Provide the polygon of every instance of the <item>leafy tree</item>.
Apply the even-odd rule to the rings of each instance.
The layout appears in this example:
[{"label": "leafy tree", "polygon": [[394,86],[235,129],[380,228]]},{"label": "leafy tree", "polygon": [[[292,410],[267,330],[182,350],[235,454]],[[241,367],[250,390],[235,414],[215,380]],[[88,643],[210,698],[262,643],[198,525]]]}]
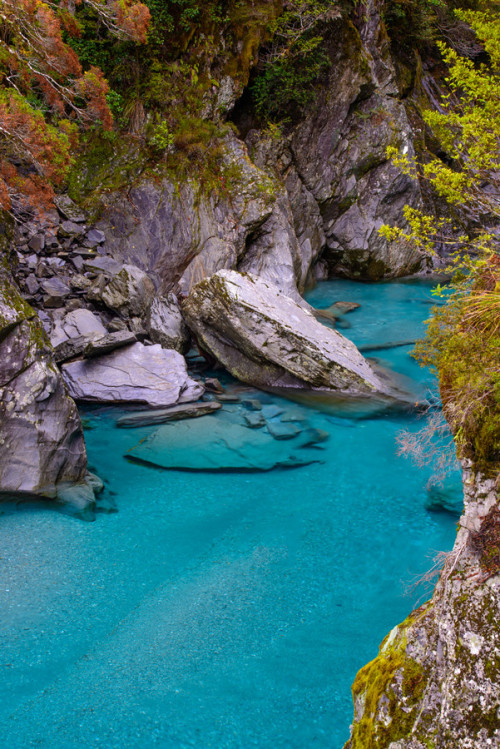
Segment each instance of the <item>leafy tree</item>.
[{"label": "leafy tree", "polygon": [[252,86],[252,91],[257,113],[265,119],[276,122],[297,110],[302,110],[314,97],[313,85],[330,64],[329,59],[322,47],[323,37],[318,31],[322,22],[340,16],[340,11],[337,3],[330,0],[289,0],[285,5],[285,10],[271,26],[272,41],[261,58],[261,69]]},{"label": "leafy tree", "polygon": [[139,42],[145,41],[150,16],[146,5],[132,0],[63,0],[53,2],[38,0],[0,0],[0,148],[3,157],[0,172],[0,206],[6,210],[48,206],[53,198],[53,187],[61,183],[71,163],[79,127],[98,123],[105,129],[112,128],[112,115],[106,99],[109,87],[102,71],[94,65],[84,72],[77,55],[64,40],[64,34],[78,35],[80,31],[73,7],[82,2],[92,7],[103,24],[115,35]]},{"label": "leafy tree", "polygon": [[390,152],[394,159],[410,173],[428,182],[449,207],[450,218],[430,216],[408,207],[404,210],[410,229],[383,227],[381,232],[390,239],[403,239],[426,250],[448,246],[452,253],[453,283],[446,289],[436,290],[446,296],[447,302],[430,320],[426,339],[417,346],[416,355],[423,365],[430,365],[438,373],[444,411],[453,432],[460,456],[473,458],[483,470],[496,471],[500,466],[500,308],[500,259],[497,228],[500,217],[500,29],[499,0],[491,0],[476,11],[457,11],[458,19],[469,24],[483,44],[488,57],[488,63],[477,64],[441,43],[441,51],[449,69],[449,93],[443,102],[441,111],[428,111],[424,118],[440,139],[446,158],[442,160],[436,157],[423,164],[410,163],[405,156]]}]

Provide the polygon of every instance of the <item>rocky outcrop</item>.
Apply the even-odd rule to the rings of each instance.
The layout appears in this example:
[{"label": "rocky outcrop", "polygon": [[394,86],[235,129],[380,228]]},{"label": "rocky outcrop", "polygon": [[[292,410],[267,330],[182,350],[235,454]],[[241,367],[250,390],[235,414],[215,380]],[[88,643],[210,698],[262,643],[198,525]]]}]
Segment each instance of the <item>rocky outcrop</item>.
[{"label": "rocky outcrop", "polygon": [[94,493],[86,481],[87,462],[82,427],[75,404],[68,394],[53,358],[51,346],[40,321],[33,309],[23,300],[4,268],[0,268],[0,493],[9,494],[38,495],[73,504],[82,515],[90,514],[94,503]]},{"label": "rocky outcrop", "polygon": [[375,393],[385,391],[385,387],[355,346],[338,332],[322,326],[309,311],[281,293],[277,287],[255,276],[229,271],[221,271],[208,279],[199,283],[182,305],[187,322],[202,347],[212,355],[240,380],[261,387],[308,387],[332,389],[348,393]]},{"label": "rocky outcrop", "polygon": [[301,270],[301,282],[306,283],[311,267],[319,256],[325,274],[370,280],[411,274],[426,266],[427,259],[418,251],[398,242],[389,242],[378,234],[383,223],[403,225],[403,206],[422,207],[420,186],[387,159],[387,146],[395,146],[411,157],[414,153],[414,133],[403,101],[399,98],[396,73],[378,3],[369,1],[356,25],[343,16],[333,20],[325,34],[325,44],[331,63],[328,79],[318,90],[317,99],[306,116],[279,142],[254,129],[247,134],[246,141],[255,163],[261,168],[279,176],[286,188],[303,266]]},{"label": "rocky outcrop", "polygon": [[432,746],[438,749],[483,749],[500,746],[500,632],[498,626],[500,602],[500,516],[498,482],[474,472],[471,462],[464,465],[465,508],[454,548],[445,558],[441,574],[432,599],[391,632],[382,644],[378,657],[359,672],[353,686],[355,713],[351,736],[344,749],[427,749]]},{"label": "rocky outcrop", "polygon": [[163,407],[197,400],[204,392],[203,386],[188,377],[185,360],[177,351],[163,349],[159,344],[146,346],[138,342],[124,348],[120,348],[102,356],[71,362],[63,365],[62,373],[71,395],[75,400],[105,402],[133,402],[144,403],[156,407]]}]

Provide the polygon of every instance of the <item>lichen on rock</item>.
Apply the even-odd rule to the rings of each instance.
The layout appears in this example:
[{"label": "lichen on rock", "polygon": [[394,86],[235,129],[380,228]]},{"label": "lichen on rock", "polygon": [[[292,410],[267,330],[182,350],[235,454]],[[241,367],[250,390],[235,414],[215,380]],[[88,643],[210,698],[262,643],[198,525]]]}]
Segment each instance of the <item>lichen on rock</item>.
[{"label": "lichen on rock", "polygon": [[447,556],[432,599],[396,628],[382,645],[378,657],[360,671],[353,685],[355,712],[351,736],[344,749],[484,749],[500,745],[500,632],[498,626],[500,606],[500,525],[497,520],[499,495],[495,481],[475,472],[469,461],[464,466],[465,507],[454,548]]}]

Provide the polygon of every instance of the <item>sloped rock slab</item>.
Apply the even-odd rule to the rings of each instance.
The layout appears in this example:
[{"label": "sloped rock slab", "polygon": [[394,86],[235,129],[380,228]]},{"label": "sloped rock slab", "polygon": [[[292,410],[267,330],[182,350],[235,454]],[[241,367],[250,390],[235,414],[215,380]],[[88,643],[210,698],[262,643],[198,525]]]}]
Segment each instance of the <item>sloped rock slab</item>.
[{"label": "sloped rock slab", "polygon": [[230,416],[219,414],[215,418],[206,416],[192,421],[164,425],[126,454],[126,459],[165,469],[210,472],[260,472],[282,467],[298,467],[317,462],[317,455],[310,455],[303,449],[296,450],[290,441],[277,441],[263,431],[249,429],[231,420]]},{"label": "sloped rock slab", "polygon": [[160,345],[145,346],[139,342],[99,357],[76,361],[63,365],[62,372],[71,395],[77,400],[99,402],[132,402],[145,403],[154,407],[166,407],[177,403],[197,400],[204,392],[203,386],[188,377],[185,360],[177,351],[162,349]]},{"label": "sloped rock slab", "polygon": [[325,328],[310,312],[282,293],[274,286],[252,275],[223,270],[196,285],[182,306],[187,322],[203,349],[207,350],[235,376],[245,382],[263,388],[280,386],[302,388],[306,387],[323,388],[346,392],[372,393],[385,392],[385,387],[353,343],[336,331]]},{"label": "sloped rock slab", "polygon": [[118,419],[116,425],[123,428],[132,428],[149,426],[168,422],[200,417],[216,411],[223,407],[218,403],[213,401],[199,403],[181,404],[165,409],[160,409],[129,414]]},{"label": "sloped rock slab", "polygon": [[84,352],[85,358],[91,358],[104,355],[112,351],[132,344],[137,341],[137,337],[135,333],[127,330],[121,330],[112,332],[98,339],[91,340],[86,346]]}]

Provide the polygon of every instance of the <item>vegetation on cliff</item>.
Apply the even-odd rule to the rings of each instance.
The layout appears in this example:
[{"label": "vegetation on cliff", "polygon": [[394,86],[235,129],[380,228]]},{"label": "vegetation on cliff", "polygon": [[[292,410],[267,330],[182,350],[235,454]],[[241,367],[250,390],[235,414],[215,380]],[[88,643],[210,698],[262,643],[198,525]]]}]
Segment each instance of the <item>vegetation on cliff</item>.
[{"label": "vegetation on cliff", "polygon": [[402,239],[431,250],[452,249],[452,284],[443,291],[447,304],[435,310],[429,323],[427,338],[417,346],[416,355],[423,365],[432,367],[438,374],[445,416],[453,432],[460,457],[472,458],[478,468],[496,475],[500,467],[500,425],[497,414],[500,407],[500,256],[498,252],[498,222],[500,215],[500,25],[498,0],[493,0],[476,11],[457,11],[457,17],[474,29],[486,52],[487,61],[479,65],[444,44],[439,47],[450,72],[447,80],[449,91],[439,111],[424,112],[424,119],[438,137],[442,146],[441,158],[435,157],[422,164],[410,163],[404,155],[391,154],[403,168],[429,182],[447,206],[448,218],[430,216],[413,209],[406,209],[409,230],[384,227],[383,232],[388,239]]},{"label": "vegetation on cliff", "polygon": [[[330,21],[344,13],[356,25],[370,8],[357,0],[256,0],[250,4],[237,0],[111,0],[84,0],[74,3],[63,0],[0,0],[0,147],[3,158],[0,180],[0,206],[17,209],[49,206],[55,189],[61,189],[79,150],[87,147],[81,130],[112,132],[112,128],[140,140],[153,163],[166,154],[176,152],[176,168],[180,175],[202,171],[216,172],[223,164],[221,148],[227,112],[250,82],[251,100],[261,122],[296,120],[312,101],[330,62],[326,38]],[[404,3],[385,0],[383,11],[394,44],[404,37],[404,48],[413,48],[450,35],[450,12],[455,0],[409,0]]]},{"label": "vegetation on cliff", "polygon": [[[67,42],[67,38],[81,35],[81,28],[72,3],[66,1],[44,2],[37,0],[0,0],[0,147],[3,159],[0,174],[0,208],[49,205],[53,196],[53,187],[61,183],[71,166],[79,128],[96,123],[109,130],[112,126],[112,117],[106,97],[110,89],[102,71],[94,64],[84,71],[77,55]],[[150,15],[146,5],[132,0],[83,0],[84,4],[91,7],[99,21],[115,36],[141,42],[145,40]]]}]

